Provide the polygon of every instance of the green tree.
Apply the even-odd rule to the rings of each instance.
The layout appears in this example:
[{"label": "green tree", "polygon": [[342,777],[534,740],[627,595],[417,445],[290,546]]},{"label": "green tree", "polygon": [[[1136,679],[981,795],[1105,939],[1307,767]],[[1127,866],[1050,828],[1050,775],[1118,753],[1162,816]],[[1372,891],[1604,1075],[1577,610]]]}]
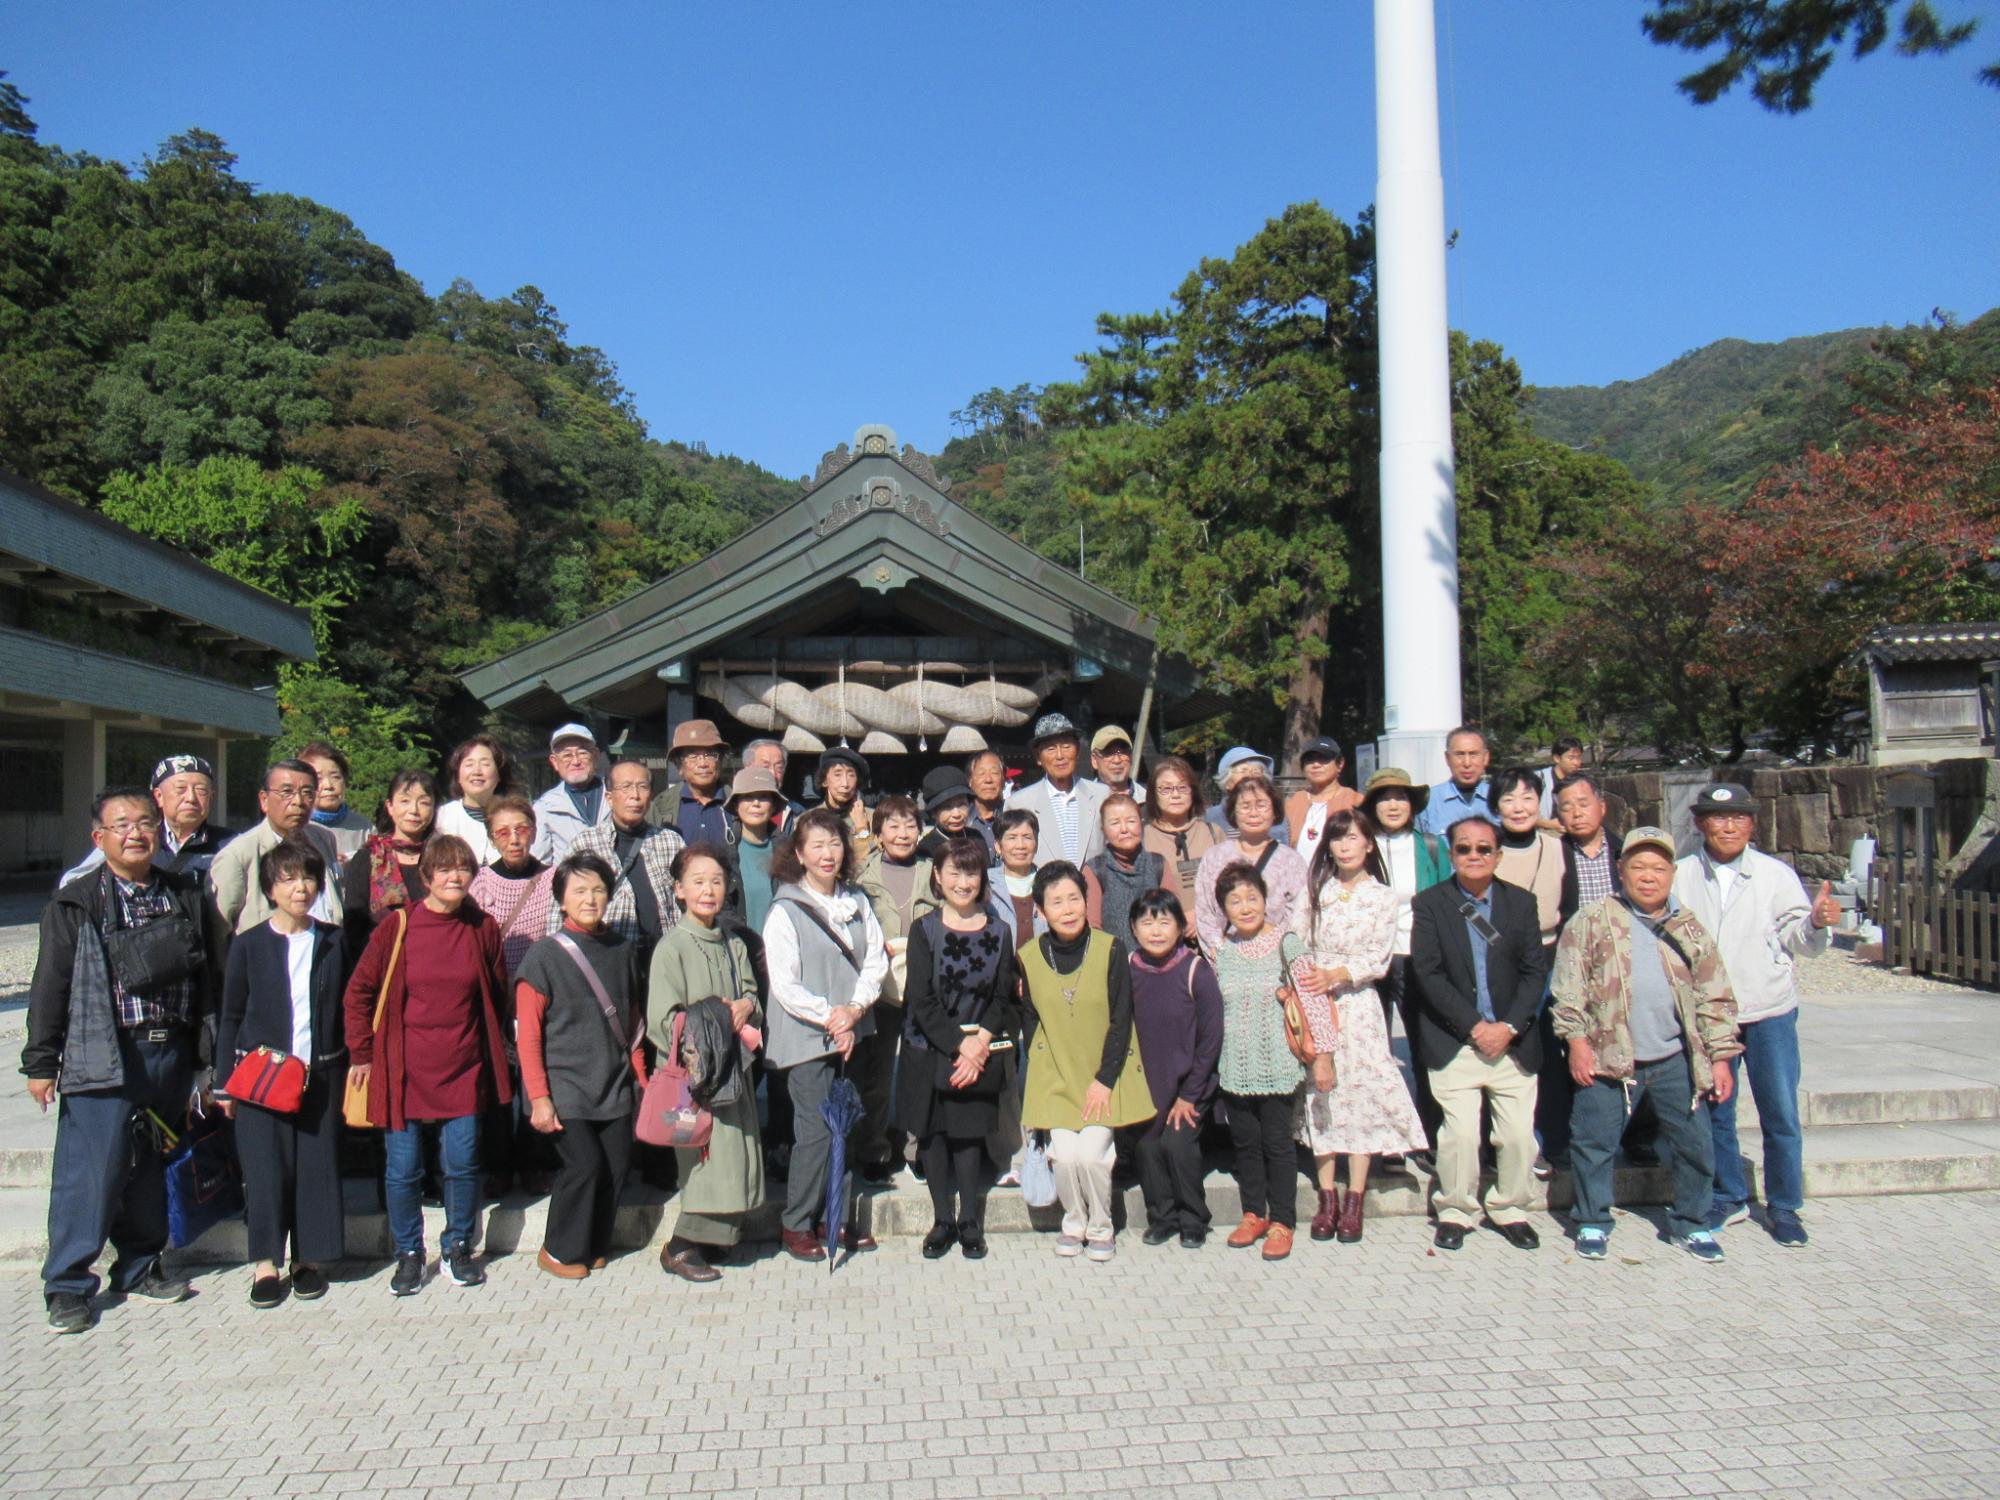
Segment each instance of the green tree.
[{"label": "green tree", "polygon": [[274,747],[276,755],[292,755],[311,741],[322,740],[340,747],[350,762],[349,803],[365,813],[372,810],[384,795],[395,771],[408,765],[430,765],[436,752],[423,729],[423,715],[414,703],[384,704],[375,696],[321,668],[288,664],[280,669],[277,693],[283,727]]},{"label": "green tree", "polygon": [[[1679,89],[1700,104],[1712,103],[1748,75],[1753,96],[1772,112],[1795,114],[1810,108],[1815,88],[1850,34],[1856,59],[1875,53],[1896,31],[1895,50],[1903,56],[1943,55],[1967,43],[1979,27],[1978,18],[1946,23],[1929,0],[1655,0],[1640,24],[1651,41],[1697,53],[1721,46],[1722,56],[1679,81]],[[1977,76],[1988,85],[2000,86],[2000,63],[1983,68]]]}]

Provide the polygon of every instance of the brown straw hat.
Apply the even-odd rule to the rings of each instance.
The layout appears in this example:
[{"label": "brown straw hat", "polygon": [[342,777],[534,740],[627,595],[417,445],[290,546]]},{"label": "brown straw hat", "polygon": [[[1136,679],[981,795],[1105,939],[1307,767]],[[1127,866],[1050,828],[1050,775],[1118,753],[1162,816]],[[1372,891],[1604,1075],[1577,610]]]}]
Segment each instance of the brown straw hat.
[{"label": "brown straw hat", "polygon": [[1428,804],[1429,789],[1427,785],[1414,784],[1405,770],[1394,767],[1384,767],[1371,774],[1364,787],[1362,802],[1364,809],[1372,814],[1373,804],[1380,793],[1390,790],[1400,790],[1405,792],[1412,804],[1412,816],[1421,813]]}]

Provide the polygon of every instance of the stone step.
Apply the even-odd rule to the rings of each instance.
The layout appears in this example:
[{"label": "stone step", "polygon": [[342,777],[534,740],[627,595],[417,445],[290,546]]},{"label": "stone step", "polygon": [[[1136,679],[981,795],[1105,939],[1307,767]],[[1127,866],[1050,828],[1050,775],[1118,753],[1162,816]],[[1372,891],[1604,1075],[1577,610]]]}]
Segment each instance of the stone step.
[{"label": "stone step", "polygon": [[[1809,1198],[2000,1189],[2000,1122],[1958,1121],[1929,1124],[1824,1126],[1805,1135],[1806,1190]],[[859,1217],[879,1235],[922,1235],[933,1221],[926,1187],[906,1173],[885,1187],[863,1190]],[[39,1187],[0,1187],[0,1261],[39,1261],[46,1249],[46,1190]],[[542,1243],[548,1200],[518,1192],[482,1210],[484,1243],[493,1254],[533,1251]],[[623,1249],[658,1248],[670,1234],[675,1214],[670,1195],[636,1184],[622,1202],[614,1238]],[[387,1259],[392,1247],[375,1183],[350,1181],[347,1245],[353,1259]],[[1377,1170],[1368,1190],[1368,1213],[1375,1218],[1426,1214],[1431,1181],[1420,1174]],[[1028,1208],[1017,1190],[997,1187],[988,1199],[987,1226],[991,1233],[1053,1231],[1058,1211]],[[1665,1169],[1620,1167],[1615,1185],[1619,1203],[1631,1207],[1663,1204],[1671,1199],[1671,1176]],[[233,1263],[245,1258],[244,1229],[240,1222],[218,1226],[179,1254],[189,1262]],[[1216,1229],[1225,1231],[1240,1218],[1241,1201],[1224,1160],[1211,1158],[1205,1193]],[[777,1205],[769,1202],[751,1216],[745,1232],[752,1240],[775,1240],[778,1226]],[[1135,1186],[1118,1194],[1123,1225],[1144,1225],[1143,1199]],[[1559,1174],[1536,1206],[1561,1211],[1571,1202],[1569,1181]],[[1760,1146],[1754,1131],[1742,1136],[1754,1194],[1758,1188]],[[1315,1211],[1314,1190],[1301,1178],[1297,1200],[1301,1226]],[[426,1209],[427,1243],[435,1250],[443,1211]]]}]

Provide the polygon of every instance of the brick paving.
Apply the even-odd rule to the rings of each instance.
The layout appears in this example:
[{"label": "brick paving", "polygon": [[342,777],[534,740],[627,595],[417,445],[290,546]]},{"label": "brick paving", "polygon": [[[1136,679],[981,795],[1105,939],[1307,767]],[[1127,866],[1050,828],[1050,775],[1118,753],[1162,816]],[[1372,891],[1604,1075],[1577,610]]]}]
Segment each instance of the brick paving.
[{"label": "brick paving", "polygon": [[1305,1243],[1281,1266],[1223,1248],[1146,1250],[1127,1234],[1112,1265],[1057,1261],[1045,1236],[998,1236],[985,1263],[923,1262],[912,1239],[893,1240],[835,1274],[767,1257],[702,1290],[667,1280],[649,1255],[627,1256],[582,1284],[556,1284],[522,1254],[499,1259],[479,1291],[432,1281],[416,1299],[392,1300],[386,1267],[353,1267],[325,1301],[253,1313],[244,1268],[201,1273],[190,1304],[114,1306],[82,1337],[47,1336],[33,1270],[0,1272],[0,1494],[183,1497],[321,1495],[506,1498],[753,1493],[763,1500],[1075,1495],[1606,1497],[1760,1494],[1892,1497],[1991,1495],[2000,1481],[2000,1193],[1824,1201],[1809,1205],[1812,1249],[1781,1251],[1754,1225],[1727,1231],[1728,1264],[1705,1268],[1663,1244],[1644,1218],[1621,1219],[1606,1263],[1578,1263],[1545,1217],[1543,1249],[1527,1255],[1482,1232],[1456,1257],[1431,1253],[1422,1220],[1382,1220],[1353,1248]]}]

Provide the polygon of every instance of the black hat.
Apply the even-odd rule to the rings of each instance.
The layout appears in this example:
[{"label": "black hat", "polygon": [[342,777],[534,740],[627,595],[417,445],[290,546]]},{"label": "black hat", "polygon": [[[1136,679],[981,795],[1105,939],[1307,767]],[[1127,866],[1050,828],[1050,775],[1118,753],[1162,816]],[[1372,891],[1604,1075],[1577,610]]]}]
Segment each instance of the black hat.
[{"label": "black hat", "polygon": [[965,774],[955,767],[947,765],[935,768],[924,777],[921,786],[921,798],[924,811],[932,815],[946,803],[958,798],[972,799],[973,794]]},{"label": "black hat", "polygon": [[860,782],[864,785],[869,781],[869,766],[865,758],[857,751],[845,746],[834,746],[823,751],[817,764],[818,779],[823,781],[826,770],[833,764],[847,764],[854,769]]},{"label": "black hat", "polygon": [[1697,816],[1704,813],[1741,813],[1754,816],[1756,811],[1750,792],[1743,785],[1732,783],[1721,783],[1703,787],[1692,806],[1692,813]]},{"label": "black hat", "polygon": [[1319,736],[1309,741],[1301,748],[1300,755],[1301,764],[1306,759],[1318,757],[1345,762],[1345,756],[1343,748],[1338,740],[1330,736]]}]

